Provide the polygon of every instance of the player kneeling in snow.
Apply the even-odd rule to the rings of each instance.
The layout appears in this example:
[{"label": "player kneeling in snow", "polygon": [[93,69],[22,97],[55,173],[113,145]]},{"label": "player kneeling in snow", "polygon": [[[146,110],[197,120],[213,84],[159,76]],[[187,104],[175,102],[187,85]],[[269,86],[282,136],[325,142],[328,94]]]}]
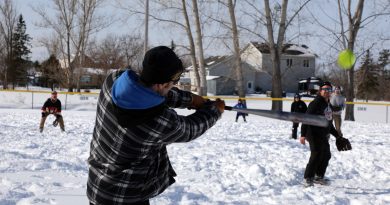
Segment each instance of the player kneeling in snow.
[{"label": "player kneeling in snow", "polygon": [[53,126],[55,126],[56,127],[59,123],[61,130],[61,131],[65,131],[64,127],[64,123],[63,118],[61,114],[61,102],[58,98],[57,100],[57,93],[58,92],[54,91],[51,93],[51,97],[47,99],[42,108],[42,117],[40,123],[40,128],[39,126],[40,132],[43,132],[44,125],[47,117],[48,115],[53,114],[56,118],[54,122],[53,121]]}]

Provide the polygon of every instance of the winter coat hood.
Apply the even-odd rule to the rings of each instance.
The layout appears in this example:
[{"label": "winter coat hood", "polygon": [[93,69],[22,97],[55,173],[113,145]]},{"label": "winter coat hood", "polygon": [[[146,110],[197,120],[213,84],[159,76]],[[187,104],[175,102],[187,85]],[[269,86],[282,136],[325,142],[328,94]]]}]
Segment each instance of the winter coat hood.
[{"label": "winter coat hood", "polygon": [[143,86],[138,82],[138,76],[134,72],[130,70],[126,70],[126,71],[122,73],[120,77],[115,81],[112,90],[112,99],[115,104],[119,107],[123,109],[136,109],[134,110],[142,109],[146,109],[154,107],[161,104],[165,101],[165,97],[161,96],[151,89]]}]

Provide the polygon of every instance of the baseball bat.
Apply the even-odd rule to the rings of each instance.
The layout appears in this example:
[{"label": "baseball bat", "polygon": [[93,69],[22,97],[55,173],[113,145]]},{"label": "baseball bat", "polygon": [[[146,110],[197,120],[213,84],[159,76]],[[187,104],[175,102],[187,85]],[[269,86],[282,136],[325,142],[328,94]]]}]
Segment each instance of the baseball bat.
[{"label": "baseball bat", "polygon": [[327,127],[329,122],[328,121],[325,117],[325,116],[309,114],[305,113],[296,113],[280,111],[263,110],[259,109],[252,109],[236,108],[229,106],[225,106],[225,110],[235,111],[250,114],[266,117],[281,120],[290,121],[298,123],[300,123],[322,127]]}]

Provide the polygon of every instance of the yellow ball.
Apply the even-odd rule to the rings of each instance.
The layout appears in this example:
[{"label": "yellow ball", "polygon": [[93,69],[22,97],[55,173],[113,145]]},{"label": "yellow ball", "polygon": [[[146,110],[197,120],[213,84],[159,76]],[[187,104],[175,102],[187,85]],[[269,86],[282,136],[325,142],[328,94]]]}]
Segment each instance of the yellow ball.
[{"label": "yellow ball", "polygon": [[349,69],[355,64],[356,60],[356,58],[352,51],[348,49],[341,51],[338,57],[337,64],[338,62],[339,67],[345,69]]}]

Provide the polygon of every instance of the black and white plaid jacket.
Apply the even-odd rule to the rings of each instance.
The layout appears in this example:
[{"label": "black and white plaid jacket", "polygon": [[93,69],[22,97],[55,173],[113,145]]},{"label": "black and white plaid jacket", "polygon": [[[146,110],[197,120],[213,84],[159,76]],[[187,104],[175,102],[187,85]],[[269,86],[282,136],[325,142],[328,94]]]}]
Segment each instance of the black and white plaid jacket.
[{"label": "black and white plaid jacket", "polygon": [[109,75],[104,82],[98,100],[96,120],[90,149],[90,156],[88,160],[90,166],[87,187],[87,196],[92,204],[126,204],[149,199],[159,194],[176,181],[172,178],[176,175],[170,163],[165,145],[176,142],[187,142],[195,139],[200,136],[208,129],[214,125],[221,115],[214,105],[206,106],[187,116],[180,116],[171,107],[185,108],[189,106],[192,99],[190,93],[173,88],[168,94],[164,103],[149,109],[141,110],[120,109],[112,100],[112,89],[114,82],[123,72],[118,71]]}]

